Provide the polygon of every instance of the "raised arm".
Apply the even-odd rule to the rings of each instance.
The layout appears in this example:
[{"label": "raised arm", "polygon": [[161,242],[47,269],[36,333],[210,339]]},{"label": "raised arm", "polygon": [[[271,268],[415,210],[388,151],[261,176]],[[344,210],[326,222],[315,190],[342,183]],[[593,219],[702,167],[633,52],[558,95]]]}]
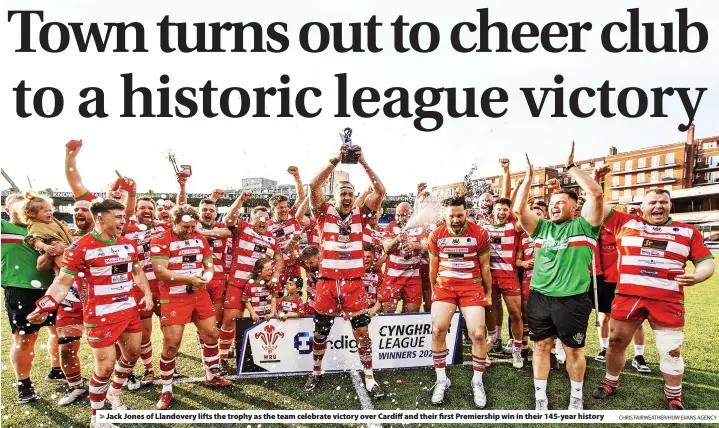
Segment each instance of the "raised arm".
[{"label": "raised arm", "polygon": [[247,191],[243,191],[241,195],[234,201],[225,217],[225,223],[227,227],[233,227],[237,222],[238,213],[239,209],[247,199],[251,197],[252,193]]},{"label": "raised arm", "polygon": [[177,205],[183,205],[187,203],[186,185],[187,177],[179,174],[176,175],[179,186],[179,190],[176,201]]},{"label": "raised arm", "polygon": [[355,201],[355,207],[359,208],[360,206],[361,208],[367,198],[373,191],[373,187],[369,186],[368,188],[359,195]]},{"label": "raised arm", "polygon": [[533,174],[533,166],[525,153],[526,161],[526,170],[525,177],[517,193],[517,198],[512,209],[517,216],[520,227],[526,231],[529,235],[533,234],[539,222],[539,217],[528,207],[527,202],[530,190],[531,182],[531,178]]},{"label": "raised arm", "polygon": [[299,173],[298,168],[295,166],[288,167],[288,172],[294,177],[297,193],[297,197],[294,204],[292,208],[296,210],[301,202],[304,200],[305,196],[304,187],[301,179]]},{"label": "raised arm", "polygon": [[136,182],[132,179],[128,177],[122,176],[116,169],[115,172],[119,179],[123,182],[122,187],[126,189],[125,196],[123,202],[125,209],[126,218],[130,219],[134,214],[136,202]]},{"label": "raised arm", "polygon": [[386,189],[380,179],[367,163],[363,152],[359,146],[355,146],[359,153],[359,163],[363,166],[373,188],[373,192],[366,197],[365,204],[370,210],[375,211],[379,210],[383,199],[386,193]]},{"label": "raised arm", "polygon": [[510,167],[510,163],[509,159],[505,158],[500,158],[499,161],[503,171],[502,180],[502,193],[499,197],[508,199],[510,198],[511,186]]},{"label": "raised arm", "polygon": [[513,207],[516,200],[517,194],[520,187],[524,181],[524,178],[519,178],[516,183],[516,187],[514,187],[511,191],[510,201],[511,201]]},{"label": "raised arm", "polygon": [[310,220],[305,214],[307,209],[309,205],[309,197],[305,197],[296,209],[295,218],[301,225],[302,227],[306,227],[310,225]]},{"label": "raised arm", "polygon": [[592,226],[600,226],[604,218],[603,192],[599,184],[593,180],[590,176],[574,164],[574,142],[573,140],[570,154],[567,161],[567,171],[570,177],[574,178],[577,183],[586,193],[586,200],[582,210],[582,217]]},{"label": "raised arm", "polygon": [[325,202],[325,196],[322,190],[323,185],[327,182],[332,172],[339,163],[341,162],[343,153],[349,146],[345,144],[341,146],[341,150],[335,156],[331,157],[326,165],[314,176],[309,185],[310,195],[310,204],[312,208],[320,208]]},{"label": "raised arm", "polygon": [[[609,173],[610,169],[611,168],[607,165],[599,167],[600,166],[596,166],[592,172],[592,178],[595,182],[601,186],[601,179]],[[612,207],[608,204],[604,204],[603,210],[603,214],[602,218],[604,219],[608,216],[611,211]]]},{"label": "raised arm", "polygon": [[[72,150],[66,147],[65,168],[65,176],[75,199],[80,199],[89,193],[89,191],[83,183],[76,164],[76,157],[81,149],[81,140],[72,140],[67,144],[71,147],[75,147]],[[80,146],[76,144],[80,142]]]}]

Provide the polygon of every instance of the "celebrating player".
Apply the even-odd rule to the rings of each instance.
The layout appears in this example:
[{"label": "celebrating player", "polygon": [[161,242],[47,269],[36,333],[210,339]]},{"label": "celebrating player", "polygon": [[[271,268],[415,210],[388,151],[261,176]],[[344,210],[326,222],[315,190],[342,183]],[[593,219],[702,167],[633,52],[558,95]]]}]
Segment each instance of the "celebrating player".
[{"label": "celebrating player", "polygon": [[[644,197],[641,208],[643,214],[641,218],[616,211],[608,206],[603,207],[607,218],[604,225],[615,235],[619,252],[619,279],[611,311],[609,346],[606,355],[606,375],[602,385],[593,392],[593,397],[602,399],[615,394],[619,385],[619,375],[625,363],[625,350],[638,327],[647,319],[654,332],[660,363],[660,368],[665,380],[664,391],[670,410],[685,410],[682,400],[682,384],[684,365],[681,349],[684,338],[685,311],[684,287],[696,285],[710,278],[715,270],[715,260],[703,241],[702,235],[694,226],[673,221],[670,216],[672,204],[669,192],[662,189],[650,189]],[[695,268],[693,274],[685,271],[687,261],[691,261]]]},{"label": "celebrating player", "polygon": [[422,301],[422,289],[420,273],[421,259],[427,248],[428,229],[419,223],[406,231],[407,221],[413,212],[410,203],[402,202],[397,206],[396,211],[397,220],[389,223],[385,230],[385,235],[383,244],[387,258],[383,281],[377,298],[382,304],[382,313],[394,313],[399,300],[403,300],[402,313],[418,312]]},{"label": "celebrating player", "polygon": [[229,371],[228,356],[235,334],[235,319],[242,316],[245,309],[245,305],[242,299],[246,283],[249,279],[253,268],[258,260],[265,258],[274,259],[274,270],[271,282],[274,287],[279,287],[279,276],[284,268],[284,261],[275,237],[268,230],[270,218],[266,208],[262,207],[256,207],[252,210],[251,223],[246,222],[238,217],[239,209],[245,201],[251,197],[251,193],[245,191],[235,200],[226,217],[225,223],[232,232],[234,237],[233,258],[225,296],[223,319],[219,335],[220,341],[220,364],[223,372]]},{"label": "celebrating player", "polygon": [[175,361],[183,336],[185,325],[191,322],[195,325],[201,340],[206,385],[216,387],[229,387],[231,383],[220,376],[219,361],[218,335],[214,309],[206,288],[214,275],[212,251],[206,239],[196,231],[199,214],[194,208],[188,205],[181,205],[173,209],[172,216],[174,220],[172,230],[154,236],[150,243],[151,260],[155,274],[160,282],[161,322],[163,337],[163,349],[160,362],[162,385],[162,391],[156,407],[160,410],[169,409],[173,396],[172,382],[174,377]]},{"label": "celebrating player", "polygon": [[546,392],[550,354],[555,338],[560,339],[567,355],[567,371],[571,381],[570,410],[581,410],[583,406],[583,381],[586,368],[586,363],[582,349],[585,344],[587,324],[591,309],[591,302],[587,294],[590,281],[589,268],[602,220],[602,189],[593,179],[574,164],[574,142],[565,170],[588,194],[581,217],[573,219],[577,201],[577,194],[569,190],[559,190],[550,197],[550,221],[542,219],[526,206],[533,175],[533,167],[527,155],[526,175],[518,194],[514,209],[519,219],[519,224],[535,242],[534,262],[527,308],[530,336],[534,343],[533,362],[536,410],[545,410],[549,407]]},{"label": "celebrating player", "polygon": [[312,179],[310,186],[311,205],[320,230],[321,250],[320,279],[317,284],[317,293],[315,305],[313,352],[314,368],[305,385],[305,391],[313,391],[322,379],[321,366],[327,343],[327,339],[336,315],[342,310],[350,319],[354,336],[358,343],[358,354],[364,368],[365,387],[374,399],[384,397],[384,393],[374,378],[372,368],[372,343],[367,327],[370,322],[367,305],[367,295],[362,279],[364,274],[363,261],[363,231],[370,217],[379,209],[385,193],[384,185],[367,163],[359,146],[354,146],[360,164],[364,169],[375,190],[368,196],[362,207],[354,207],[355,197],[355,190],[351,183],[344,181],[339,182],[335,192],[336,204],[331,205],[325,201],[322,186],[350,147],[343,145],[339,153],[330,159],[326,166]]},{"label": "celebrating player", "polygon": [[[142,327],[137,306],[144,310],[152,309],[152,295],[144,273],[138,262],[135,245],[128,239],[121,236],[125,223],[125,206],[112,199],[94,201],[90,207],[95,223],[95,229],[70,246],[65,252],[62,270],[48,290],[45,296],[36,302],[37,308],[27,319],[34,323],[41,323],[52,312],[58,308],[58,303],[64,300],[78,275],[84,280],[85,298],[83,305],[83,318],[87,331],[87,339],[95,358],[95,370],[89,387],[90,401],[92,410],[91,425],[95,424],[95,411],[102,409],[107,398],[115,411],[125,409],[120,400],[120,390],[139,357]],[[132,290],[136,284],[143,292],[142,298],[137,304]],[[115,347],[116,342],[120,347],[122,355],[117,358]],[[108,384],[114,368],[114,377],[112,384]]]},{"label": "celebrating player", "polygon": [[491,243],[487,232],[476,224],[467,221],[466,212],[466,203],[463,196],[448,198],[443,203],[445,210],[445,223],[437,228],[429,237],[428,248],[430,256],[430,278],[433,290],[431,313],[433,334],[432,339],[433,360],[437,378],[432,395],[431,402],[436,405],[444,403],[447,389],[452,385],[445,372],[447,352],[446,337],[453,313],[459,307],[466,322],[469,336],[472,342],[473,376],[471,383],[475,405],[479,408],[484,408],[488,402],[483,383],[487,350],[486,343],[485,307],[491,305],[491,292],[490,255]]}]

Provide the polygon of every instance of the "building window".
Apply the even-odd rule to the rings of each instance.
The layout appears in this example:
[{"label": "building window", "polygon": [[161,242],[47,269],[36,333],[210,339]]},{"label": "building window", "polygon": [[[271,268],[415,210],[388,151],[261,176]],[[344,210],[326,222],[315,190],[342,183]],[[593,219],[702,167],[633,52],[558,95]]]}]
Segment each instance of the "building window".
[{"label": "building window", "polygon": [[584,163],[586,164],[582,164],[581,167],[583,169],[587,169],[591,168],[591,164],[589,163]]},{"label": "building window", "polygon": [[632,176],[633,175],[629,174],[625,176],[624,186],[631,186],[632,184]]},{"label": "building window", "polygon": [[571,178],[571,183],[575,183],[576,181],[574,177]]},{"label": "building window", "polygon": [[624,192],[624,197],[631,197],[632,195],[631,189],[625,189]]},{"label": "building window", "polygon": [[539,187],[535,187],[534,190],[534,195],[535,197],[539,197],[540,195],[540,189]]},{"label": "building window", "polygon": [[638,167],[639,169],[646,168],[646,158],[639,158],[638,161]]},{"label": "building window", "polygon": [[557,172],[559,173],[563,173],[564,169],[565,168],[559,167],[561,168],[557,168]]},{"label": "building window", "polygon": [[612,186],[615,187],[616,187],[620,185],[620,177],[616,176],[613,176],[612,179]]},{"label": "building window", "polygon": [[597,161],[596,160],[595,166],[600,167],[605,165],[605,161],[601,160]]},{"label": "building window", "polygon": [[705,166],[708,168],[712,167],[719,166],[719,156],[712,156],[704,159]]},{"label": "building window", "polygon": [[539,184],[540,182],[540,177],[539,175],[535,175],[534,178],[534,184]]},{"label": "building window", "polygon": [[568,183],[569,185],[569,178],[567,177],[566,176],[563,180],[563,184],[567,185]]},{"label": "building window", "polygon": [[625,170],[628,171],[632,170],[633,166],[633,164],[632,160],[629,160],[625,161]]},{"label": "building window", "polygon": [[659,166],[660,162],[660,156],[656,155],[657,156],[652,156],[651,161],[651,165],[652,167],[656,167]]},{"label": "building window", "polygon": [[617,172],[621,170],[621,163],[619,162],[614,162],[613,167],[613,171]]},{"label": "building window", "polygon": [[715,171],[716,172],[709,172],[705,173],[705,181],[708,183],[714,183],[719,182],[719,172]]},{"label": "building window", "polygon": [[639,173],[641,174],[637,174],[637,183],[644,183],[645,181],[645,176],[647,176],[643,173]]},{"label": "building window", "polygon": [[664,177],[667,178],[674,178],[674,170],[672,169],[666,169],[664,172]]},{"label": "building window", "polygon": [[675,162],[675,154],[673,153],[667,153],[665,157],[665,164],[669,165],[670,164],[674,164]]},{"label": "building window", "polygon": [[659,180],[659,178],[658,171],[652,171],[651,174],[651,180],[650,180],[652,183],[660,181]]},{"label": "building window", "polygon": [[645,190],[644,188],[638,188],[636,192],[637,196],[644,196]]},{"label": "building window", "polygon": [[715,141],[711,142],[709,142],[703,143],[702,147],[703,149],[707,149],[716,148],[717,146],[717,142]]},{"label": "building window", "polygon": [[612,192],[612,199],[613,201],[617,201],[619,198],[619,191],[615,190],[613,191]]}]

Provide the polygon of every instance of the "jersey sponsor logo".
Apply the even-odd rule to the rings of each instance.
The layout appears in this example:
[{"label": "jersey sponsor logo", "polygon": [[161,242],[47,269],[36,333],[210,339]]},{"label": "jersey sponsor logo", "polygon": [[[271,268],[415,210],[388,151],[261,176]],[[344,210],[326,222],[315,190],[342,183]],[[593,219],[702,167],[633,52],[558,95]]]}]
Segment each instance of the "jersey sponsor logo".
[{"label": "jersey sponsor logo", "polygon": [[113,296],[112,300],[115,302],[124,301],[128,300],[129,296],[126,294],[123,294],[119,295]]},{"label": "jersey sponsor logo", "polygon": [[263,253],[263,254],[267,252],[267,247],[260,245],[256,245],[254,249],[255,252],[258,253]]},{"label": "jersey sponsor logo", "polygon": [[640,270],[640,274],[645,275],[658,276],[659,272],[659,271],[656,270],[642,269]]},{"label": "jersey sponsor logo", "polygon": [[442,251],[447,254],[458,253],[468,253],[470,249],[466,248],[443,248]]},{"label": "jersey sponsor logo", "polygon": [[198,254],[200,251],[200,249],[196,248],[193,248],[189,249],[184,249],[179,251],[179,255],[184,256],[182,255]]},{"label": "jersey sponsor logo", "polygon": [[448,254],[448,259],[453,260],[464,260],[464,255],[462,254]]},{"label": "jersey sponsor logo", "polygon": [[196,268],[196,263],[183,263],[181,269],[192,269]]},{"label": "jersey sponsor logo", "polygon": [[451,242],[453,245],[459,245],[460,243],[460,239],[456,238],[454,239],[452,239]]},{"label": "jersey sponsor logo", "polygon": [[645,256],[659,257],[663,257],[665,256],[665,252],[664,251],[648,248],[641,248],[640,253],[640,255]]},{"label": "jersey sponsor logo", "polygon": [[562,249],[566,249],[568,246],[568,240],[564,239],[565,240],[547,240],[543,241],[542,245],[542,249],[544,250],[557,251]]},{"label": "jersey sponsor logo", "polygon": [[662,239],[674,241],[675,240],[675,236],[670,234],[654,234],[650,233],[640,232],[640,237],[655,239]]},{"label": "jersey sponsor logo", "polygon": [[129,257],[118,257],[114,258],[106,259],[105,262],[106,265],[118,264],[121,263],[123,264],[131,261],[132,259]]},{"label": "jersey sponsor logo", "polygon": [[72,244],[68,247],[69,250],[73,250],[77,248],[78,246],[78,244],[74,243]]},{"label": "jersey sponsor logo", "polygon": [[647,248],[649,248],[661,250],[666,250],[668,245],[668,242],[654,239],[644,239],[643,244],[642,242],[642,247]]},{"label": "jersey sponsor logo", "polygon": [[182,256],[182,262],[185,263],[189,263],[197,261],[197,256],[195,255],[186,255]]},{"label": "jersey sponsor logo", "polygon": [[352,257],[353,256],[349,253],[340,253],[338,256],[339,259],[351,259]]},{"label": "jersey sponsor logo", "polygon": [[[113,265],[111,270],[112,274],[127,273],[129,270],[129,265],[125,263],[121,264],[119,264]],[[129,257],[128,260],[129,262]]]},{"label": "jersey sponsor logo", "polygon": [[118,275],[113,275],[111,279],[111,281],[113,284],[123,282],[127,282],[129,279],[129,275],[127,274],[122,274]]},{"label": "jersey sponsor logo", "polygon": [[277,238],[281,237],[285,235],[285,232],[283,228],[279,228],[273,232],[273,235]]},{"label": "jersey sponsor logo", "polygon": [[502,244],[502,236],[492,236],[491,239],[492,244]]}]

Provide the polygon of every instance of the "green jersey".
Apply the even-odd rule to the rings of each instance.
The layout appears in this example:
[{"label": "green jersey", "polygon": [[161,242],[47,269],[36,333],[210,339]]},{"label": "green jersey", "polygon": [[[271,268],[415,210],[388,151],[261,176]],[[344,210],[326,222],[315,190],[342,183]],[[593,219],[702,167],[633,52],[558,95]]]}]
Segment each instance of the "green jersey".
[{"label": "green jersey", "polygon": [[535,241],[534,262],[530,289],[545,295],[555,297],[563,297],[576,295],[587,292],[590,284],[590,272],[593,253],[597,248],[597,242],[600,226],[593,227],[584,218],[580,217],[573,220],[560,223],[556,223],[541,219],[531,237]]},{"label": "green jersey", "polygon": [[2,287],[11,287],[41,289],[46,289],[52,282],[54,277],[54,273],[52,269],[42,272],[38,272],[36,268],[37,260],[39,256],[38,252],[23,243],[24,238],[27,234],[27,228],[2,219],[1,234],[2,232],[1,247],[1,265]]}]

